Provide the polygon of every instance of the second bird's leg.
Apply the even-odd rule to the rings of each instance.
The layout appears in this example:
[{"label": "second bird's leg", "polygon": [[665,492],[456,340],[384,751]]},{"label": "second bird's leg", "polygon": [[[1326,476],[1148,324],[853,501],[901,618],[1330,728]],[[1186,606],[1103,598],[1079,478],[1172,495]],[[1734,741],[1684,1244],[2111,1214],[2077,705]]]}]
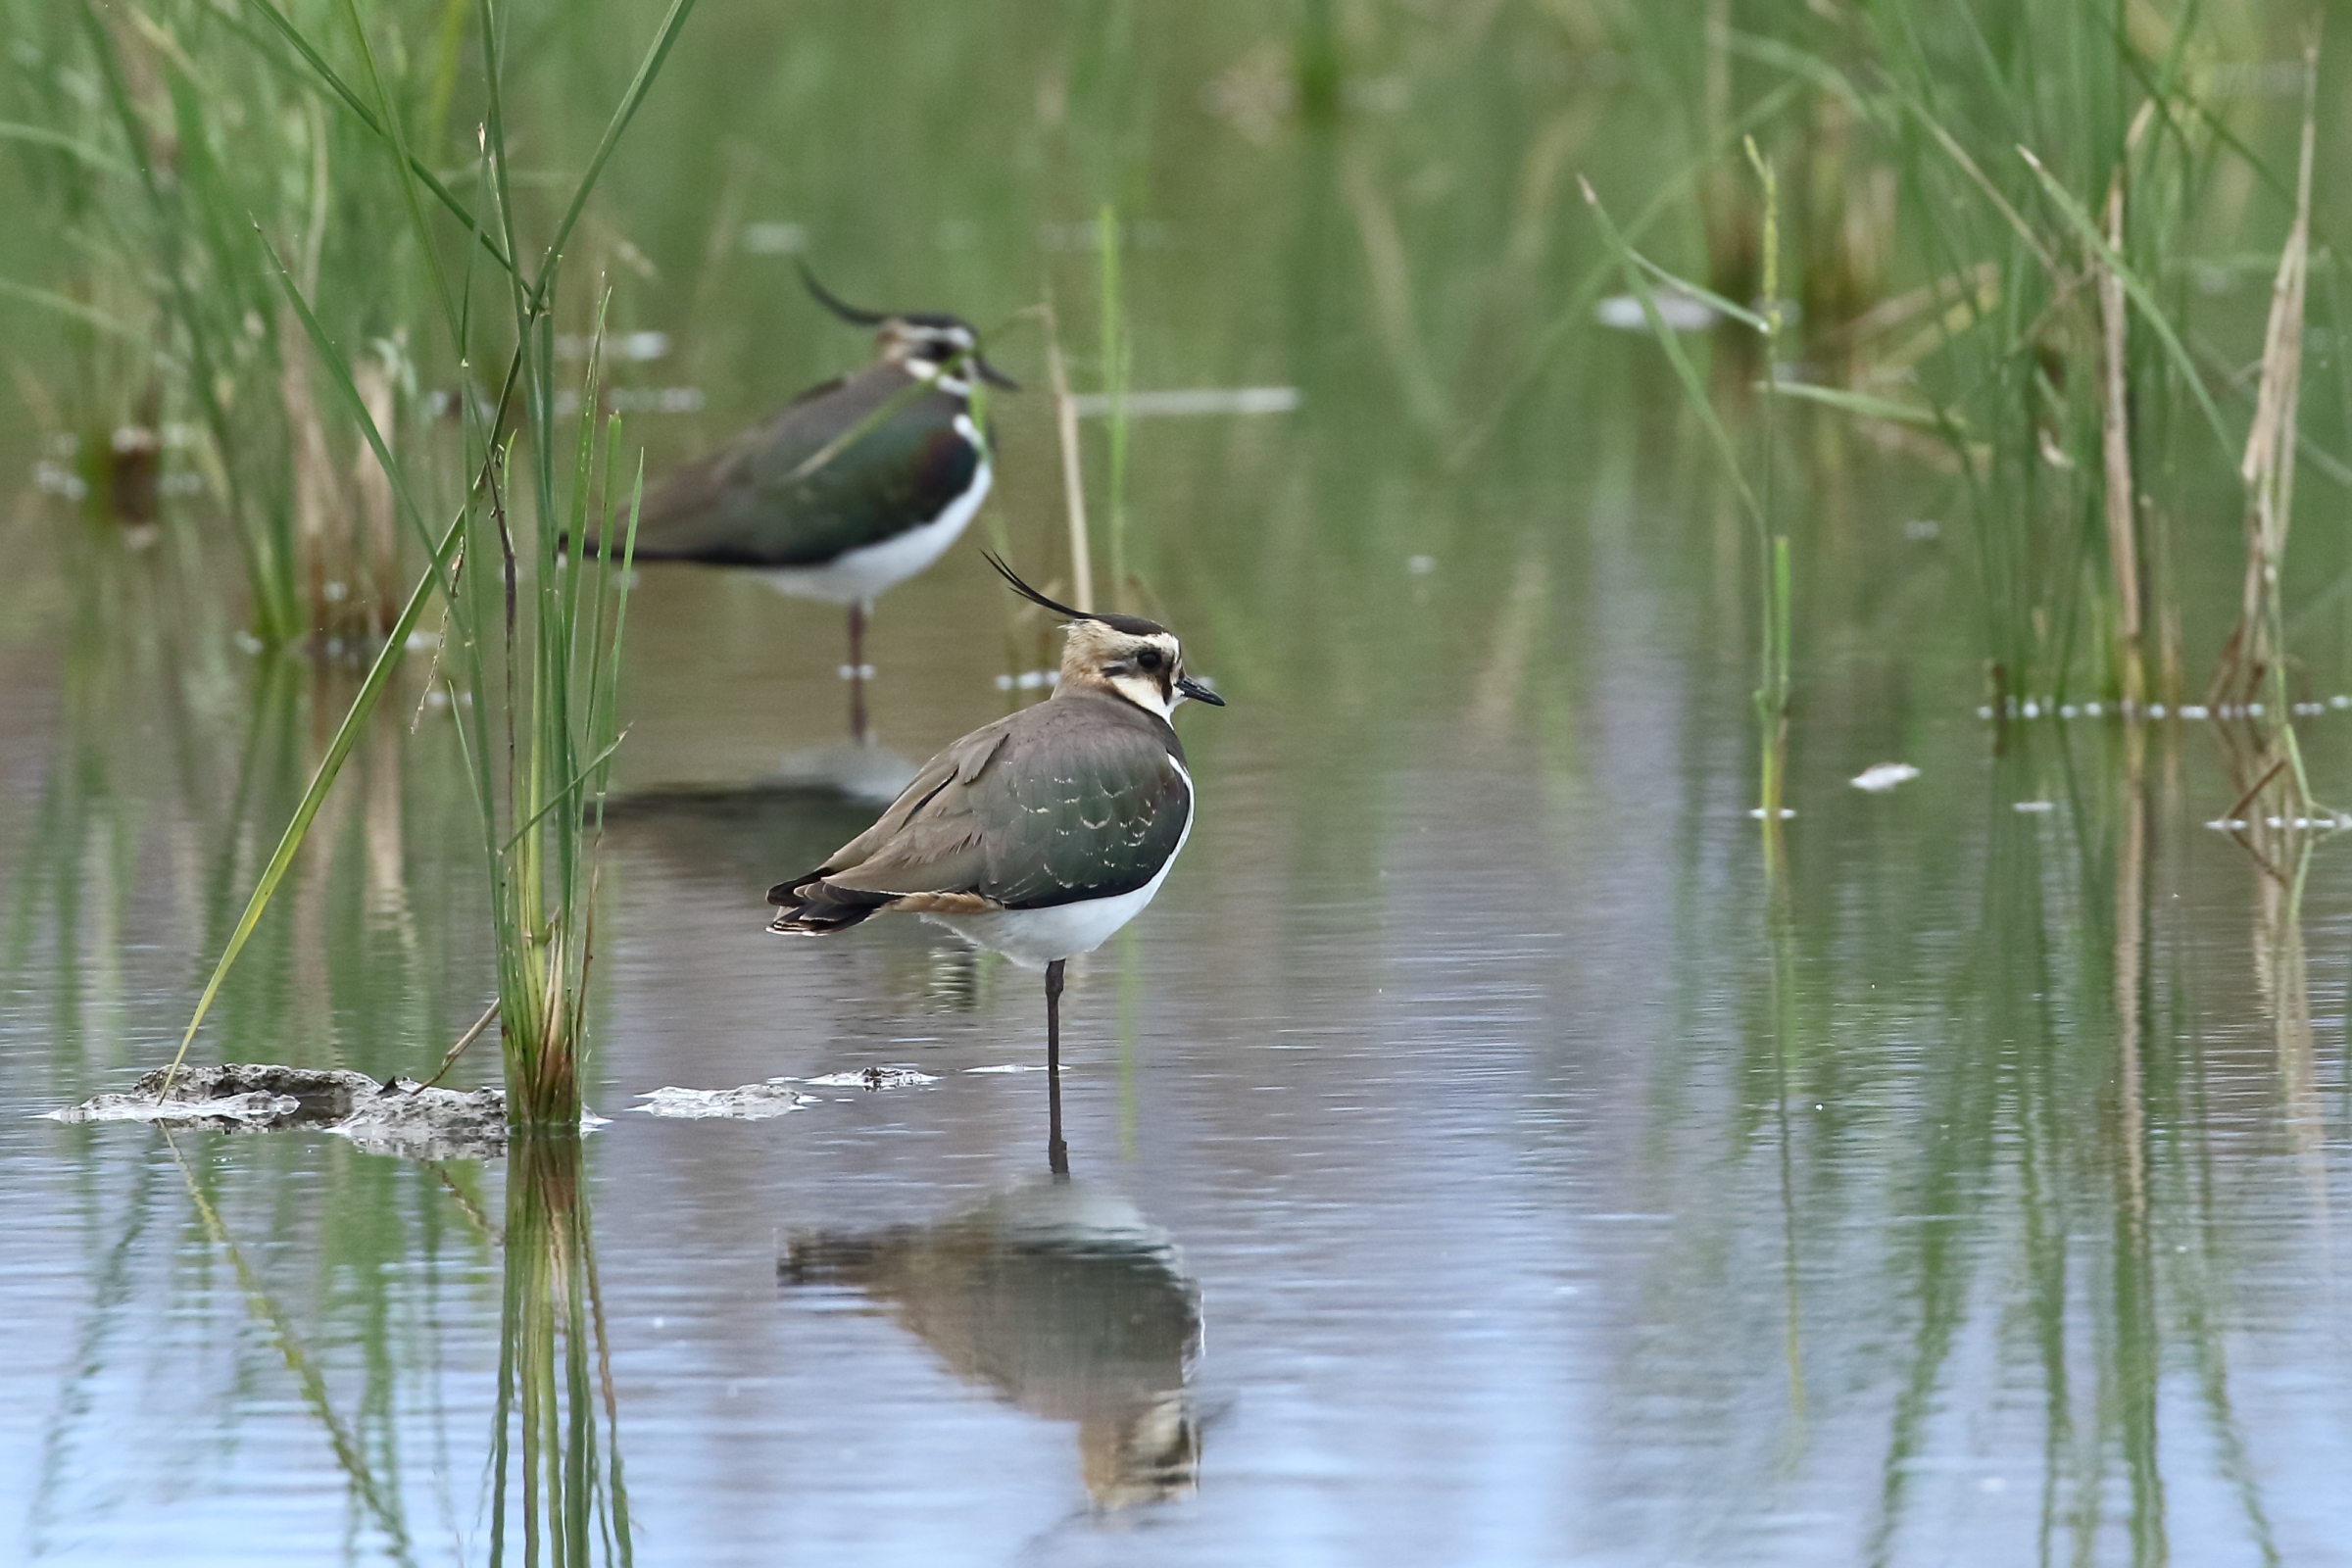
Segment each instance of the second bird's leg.
[{"label": "second bird's leg", "polygon": [[1047,1003],[1049,1093],[1050,1105],[1049,1169],[1055,1175],[1068,1175],[1067,1148],[1063,1138],[1059,1074],[1059,1029],[1058,1006],[1063,988],[1065,960],[1057,958],[1047,965],[1045,982]]},{"label": "second bird's leg", "polygon": [[853,742],[863,743],[868,729],[865,697],[865,665],[862,648],[867,608],[863,601],[853,601],[848,608],[848,664],[845,672],[850,683],[850,725]]}]

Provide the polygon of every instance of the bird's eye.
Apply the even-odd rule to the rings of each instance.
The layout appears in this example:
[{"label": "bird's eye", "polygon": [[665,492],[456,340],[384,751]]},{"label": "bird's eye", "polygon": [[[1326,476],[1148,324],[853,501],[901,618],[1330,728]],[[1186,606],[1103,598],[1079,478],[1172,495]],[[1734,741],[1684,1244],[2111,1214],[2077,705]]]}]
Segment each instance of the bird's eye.
[{"label": "bird's eye", "polygon": [[1136,655],[1136,662],[1141,668],[1147,671],[1157,671],[1162,667],[1163,657],[1158,650],[1148,648]]}]

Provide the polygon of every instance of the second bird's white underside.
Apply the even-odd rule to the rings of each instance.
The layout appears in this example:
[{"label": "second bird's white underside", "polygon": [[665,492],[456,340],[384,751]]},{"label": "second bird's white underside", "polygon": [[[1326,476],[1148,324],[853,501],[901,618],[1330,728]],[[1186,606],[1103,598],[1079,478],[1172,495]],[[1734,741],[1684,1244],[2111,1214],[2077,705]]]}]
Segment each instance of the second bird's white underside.
[{"label": "second bird's white underside", "polygon": [[987,496],[993,478],[991,466],[984,454],[969,487],[932,519],[879,543],[851,551],[820,566],[762,568],[758,574],[782,594],[844,605],[869,602],[885,590],[925,570],[956,541]]},{"label": "second bird's white underside", "polygon": [[1040,908],[1004,909],[970,915],[927,913],[923,917],[952,929],[975,945],[999,953],[1022,967],[1044,970],[1051,962],[1094,951],[1142,911],[1159,891],[1187,841],[1197,806],[1188,770],[1175,763],[1187,786],[1187,816],[1176,847],[1148,884],[1125,894]]}]

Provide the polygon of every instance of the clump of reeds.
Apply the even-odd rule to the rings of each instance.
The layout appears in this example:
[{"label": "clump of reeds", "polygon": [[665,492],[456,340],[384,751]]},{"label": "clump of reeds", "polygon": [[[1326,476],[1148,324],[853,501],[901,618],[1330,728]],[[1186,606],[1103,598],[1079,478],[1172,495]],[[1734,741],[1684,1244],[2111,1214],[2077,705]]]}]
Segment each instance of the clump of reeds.
[{"label": "clump of reeds", "polygon": [[[431,500],[434,470],[416,471],[394,451],[364,387],[277,247],[262,235],[285,310],[300,322],[330,401],[379,464],[396,510],[427,558],[208,982],[180,1049],[183,1053],[432,605],[439,605],[439,649],[432,679],[449,684],[489,866],[510,1116],[518,1124],[578,1122],[577,1066],[592,948],[598,808],[618,736],[615,698],[637,478],[621,471],[616,421],[600,421],[593,351],[572,427],[559,419],[554,336],[567,247],[595,184],[685,22],[693,0],[674,0],[567,202],[528,251],[507,144],[502,7],[483,0],[477,13],[484,101],[472,206],[423,164],[362,18],[349,7],[357,83],[334,72],[318,45],[271,13],[307,69],[375,133],[373,168],[405,217],[456,366],[504,365],[494,388],[461,398],[465,459],[461,493]],[[592,562],[566,559],[562,544],[619,504],[627,538]]]},{"label": "clump of reeds", "polygon": [[2097,7],[1981,0],[1959,7],[1889,6],[1762,20],[1711,6],[1704,28],[1653,47],[1690,56],[1693,123],[1707,150],[1699,201],[1713,276],[1739,283],[1767,266],[1760,247],[1726,226],[1754,204],[1723,178],[1725,128],[1764,116],[1758,134],[1790,142],[1807,159],[1792,251],[1804,270],[1788,290],[1812,307],[1801,330],[1808,384],[1773,388],[1843,411],[1872,441],[1950,474],[1974,552],[1994,710],[2075,694],[2112,700],[2127,714],[2179,704],[2192,681],[2187,638],[2195,620],[2181,557],[2200,464],[2267,444],[2273,458],[2239,465],[2249,505],[2249,590],[2221,684],[2271,681],[2282,665],[2261,601],[2284,558],[2283,505],[2292,485],[2277,455],[2294,449],[2293,386],[2276,308],[2258,380],[2224,363],[2193,314],[2193,277],[2225,243],[2204,226],[2224,172],[2297,209],[2297,180],[2271,168],[2215,87],[2238,24],[2210,11],[2136,14],[2128,27]]},{"label": "clump of reeds", "polygon": [[[374,457],[338,429],[307,339],[255,251],[255,226],[274,237],[304,292],[316,300],[327,280],[364,274],[367,287],[336,291],[323,310],[388,437],[393,408],[414,396],[404,323],[421,302],[397,202],[360,198],[382,128],[370,109],[311,77],[301,56],[345,24],[341,8],[316,0],[257,0],[231,9],[194,0],[163,0],[132,10],[76,0],[60,7],[15,1],[0,8],[22,122],[0,128],[23,168],[33,211],[61,270],[53,287],[10,291],[57,323],[69,353],[57,386],[38,386],[40,403],[77,445],[91,508],[141,528],[163,520],[202,554],[232,548],[247,585],[249,635],[266,648],[366,644],[381,636],[401,600],[392,518]],[[444,27],[427,48],[399,53],[408,70],[394,95],[412,106],[453,71],[461,34]],[[156,483],[166,430],[172,432],[173,481],[198,483],[212,501],[199,509],[159,508]]]}]

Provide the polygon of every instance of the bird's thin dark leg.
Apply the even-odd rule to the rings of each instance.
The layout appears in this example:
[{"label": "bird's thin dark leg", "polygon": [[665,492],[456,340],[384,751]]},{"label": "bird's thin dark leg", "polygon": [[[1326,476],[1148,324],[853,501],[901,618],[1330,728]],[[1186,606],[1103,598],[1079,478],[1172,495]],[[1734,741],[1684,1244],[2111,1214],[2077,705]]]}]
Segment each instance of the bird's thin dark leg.
[{"label": "bird's thin dark leg", "polygon": [[1063,988],[1065,960],[1057,959],[1049,963],[1046,972],[1049,1090],[1050,1106],[1049,1168],[1055,1175],[1068,1175],[1067,1148],[1063,1138],[1059,1074],[1059,1027],[1058,1004]]},{"label": "bird's thin dark leg", "polygon": [[850,727],[853,741],[861,744],[866,740],[868,726],[865,696],[865,669],[863,644],[866,605],[861,601],[853,601],[848,610],[848,629],[850,699]]}]

